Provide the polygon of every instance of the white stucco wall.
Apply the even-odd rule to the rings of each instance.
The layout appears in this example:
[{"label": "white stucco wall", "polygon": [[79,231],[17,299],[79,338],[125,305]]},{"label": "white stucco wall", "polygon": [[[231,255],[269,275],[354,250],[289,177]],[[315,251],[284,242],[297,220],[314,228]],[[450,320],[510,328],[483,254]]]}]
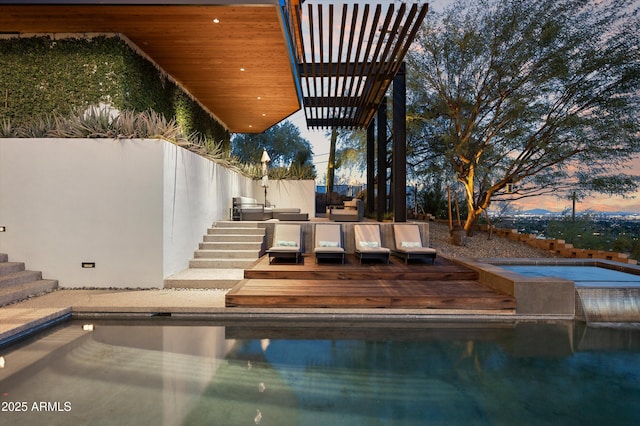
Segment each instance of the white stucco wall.
[{"label": "white stucco wall", "polygon": [[207,229],[214,221],[228,219],[233,197],[242,194],[254,197],[252,180],[231,171],[220,165],[170,143],[164,143],[164,207],[163,243],[164,249],[164,269],[163,273],[165,277],[188,267],[188,263]]},{"label": "white stucco wall", "polygon": [[[0,226],[6,227],[6,232],[0,232],[0,252],[9,254],[9,261],[25,262],[28,269],[42,271],[45,278],[57,279],[62,287],[139,287],[144,288],[163,287],[163,278],[186,268],[207,229],[215,220],[227,220],[233,197],[239,195],[260,199],[265,196],[260,184],[168,142],[157,140],[57,139],[0,139]],[[313,181],[274,182],[270,183],[269,200],[281,207],[297,207],[313,216],[315,198]],[[83,262],[95,262],[95,269],[81,268]]]},{"label": "white stucco wall", "polygon": [[[269,180],[269,185],[267,189],[267,199],[270,205],[274,205],[278,208],[300,208],[302,213],[308,213],[310,218],[314,216],[315,212],[315,180]],[[261,181],[253,181],[253,190],[256,195],[251,198],[256,198],[259,203],[264,203],[264,187],[261,186]]]},{"label": "white stucco wall", "polygon": [[[0,224],[6,227],[6,232],[0,234],[0,252],[9,254],[9,259],[25,262],[28,269],[42,271],[45,278],[57,279],[63,287],[156,287],[162,285],[162,201],[163,147],[160,141],[149,141],[69,139],[2,139],[0,143]],[[95,262],[95,269],[82,269],[82,262]]]}]

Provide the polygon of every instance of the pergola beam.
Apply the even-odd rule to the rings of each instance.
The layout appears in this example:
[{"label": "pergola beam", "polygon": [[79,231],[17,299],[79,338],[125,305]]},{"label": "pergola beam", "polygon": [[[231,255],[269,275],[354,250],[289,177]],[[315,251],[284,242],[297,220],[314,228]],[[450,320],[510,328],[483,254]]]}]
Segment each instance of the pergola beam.
[{"label": "pergola beam", "polygon": [[334,8],[333,3],[323,7],[322,2],[308,1],[306,7],[295,5],[292,13],[286,14],[295,48],[297,62],[296,67],[302,90],[302,100],[308,127],[314,128],[319,127],[366,128],[372,120],[378,107],[398,70],[426,14],[428,7],[426,3],[402,4],[398,7],[392,2],[381,2],[375,5],[372,13],[370,4],[342,4],[342,8]]}]

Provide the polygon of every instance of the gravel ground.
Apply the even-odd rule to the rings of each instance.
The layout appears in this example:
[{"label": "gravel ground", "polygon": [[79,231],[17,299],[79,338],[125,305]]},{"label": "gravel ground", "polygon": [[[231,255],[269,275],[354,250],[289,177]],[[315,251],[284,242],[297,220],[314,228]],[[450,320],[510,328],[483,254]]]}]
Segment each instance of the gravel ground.
[{"label": "gravel ground", "polygon": [[430,245],[438,250],[438,253],[450,257],[491,258],[536,258],[557,257],[554,253],[544,250],[532,247],[524,243],[497,236],[494,233],[489,241],[487,232],[476,232],[473,237],[467,237],[466,246],[456,246],[452,244],[448,226],[447,224],[436,222],[429,222]]}]

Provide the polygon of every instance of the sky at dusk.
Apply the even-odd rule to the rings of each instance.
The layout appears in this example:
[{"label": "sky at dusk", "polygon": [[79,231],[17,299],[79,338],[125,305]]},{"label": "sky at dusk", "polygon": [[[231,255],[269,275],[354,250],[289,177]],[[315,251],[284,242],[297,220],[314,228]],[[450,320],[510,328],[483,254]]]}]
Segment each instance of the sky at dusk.
[{"label": "sky at dusk", "polygon": [[[640,190],[635,193],[630,194],[625,198],[617,196],[613,197],[599,194],[595,194],[576,203],[576,212],[589,211],[604,211],[608,212],[621,211],[635,212],[640,213]],[[329,148],[329,140],[325,131],[311,130],[307,129],[304,111],[299,111],[289,118],[301,131],[302,136],[311,142],[314,154],[314,162],[318,176],[317,183],[324,182],[323,178],[326,173]],[[572,203],[569,199],[552,196],[540,196],[524,199],[513,203],[514,207],[526,210],[538,208],[558,212],[572,209]],[[629,169],[622,172],[630,174],[640,175],[640,157],[629,160]],[[433,0],[428,2],[431,11],[441,11],[452,0]],[[352,176],[353,180],[364,183],[366,179],[362,176]]]},{"label": "sky at dusk", "polygon": [[[586,210],[608,212],[623,211],[640,213],[640,190],[635,193],[630,194],[625,198],[617,196],[613,197],[597,194],[582,200],[578,200],[576,204],[576,212],[582,212]],[[290,121],[300,128],[302,137],[310,141],[312,145],[314,154],[314,163],[318,177],[316,182],[324,184],[323,176],[326,172],[329,148],[330,143],[325,131],[311,130],[307,129],[303,111],[300,111],[290,117]],[[561,212],[565,210],[571,210],[572,206],[571,200],[550,196],[539,196],[521,200],[513,203],[514,207],[524,210],[537,209],[545,209],[556,212]],[[629,162],[629,170],[623,170],[629,174],[640,175],[640,157]],[[353,176],[354,180],[363,184],[366,180],[364,176]]]}]

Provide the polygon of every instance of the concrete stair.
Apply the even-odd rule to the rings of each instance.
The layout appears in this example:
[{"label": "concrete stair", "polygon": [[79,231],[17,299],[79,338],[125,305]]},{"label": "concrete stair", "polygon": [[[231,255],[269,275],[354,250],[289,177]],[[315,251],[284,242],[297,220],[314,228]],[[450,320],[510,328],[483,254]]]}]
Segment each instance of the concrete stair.
[{"label": "concrete stair", "polygon": [[4,306],[34,296],[53,291],[58,287],[58,282],[55,280],[42,279],[42,273],[35,271],[29,271],[25,269],[25,264],[21,262],[8,262],[8,254],[0,254],[0,306]]},{"label": "concrete stair", "polygon": [[198,248],[194,253],[194,258],[190,260],[188,269],[177,273],[164,280],[164,288],[208,288],[227,289],[232,287],[244,278],[244,270],[250,266],[265,253],[265,229],[258,226],[258,222],[221,221],[214,224],[208,230]]}]

